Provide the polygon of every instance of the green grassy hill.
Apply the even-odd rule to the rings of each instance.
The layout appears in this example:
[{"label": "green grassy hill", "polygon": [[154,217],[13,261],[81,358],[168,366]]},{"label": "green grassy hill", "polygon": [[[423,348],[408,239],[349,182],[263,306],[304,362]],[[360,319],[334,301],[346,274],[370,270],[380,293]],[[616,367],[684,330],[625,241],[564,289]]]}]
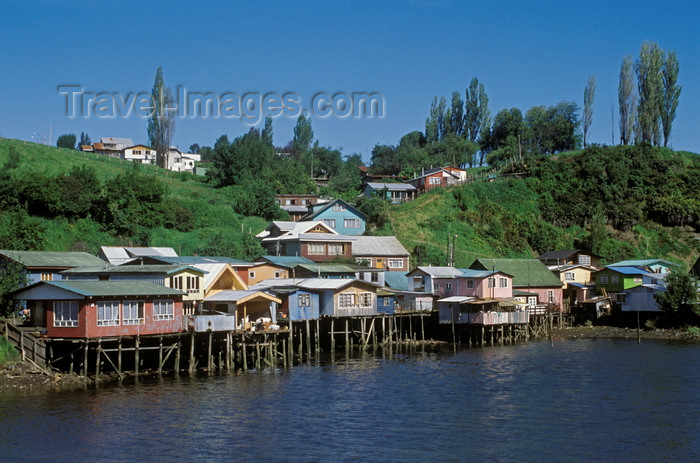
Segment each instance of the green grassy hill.
[{"label": "green grassy hill", "polygon": [[[228,189],[216,189],[205,183],[203,178],[186,173],[175,173],[149,165],[140,165],[138,172],[155,178],[165,186],[164,199],[191,211],[194,216],[193,228],[186,232],[160,226],[148,229],[146,234],[138,237],[116,236],[89,218],[70,220],[61,217],[51,218],[33,217],[37,224],[45,229],[43,249],[59,251],[78,249],[96,253],[101,245],[147,244],[154,246],[171,246],[184,255],[193,253],[209,244],[214,236],[221,236],[224,245],[241,241],[245,235],[258,233],[267,225],[267,221],[257,217],[243,217],[232,210],[232,200]],[[132,162],[110,158],[103,155],[53,147],[16,140],[0,139],[0,167],[8,162],[10,149],[14,149],[19,158],[19,165],[9,173],[5,168],[3,174],[18,178],[30,178],[42,175],[48,179],[61,175],[67,175],[72,168],[85,166],[93,168],[99,181],[104,185],[108,185],[120,175],[131,176],[135,170]],[[7,215],[6,204],[0,214]]]}]

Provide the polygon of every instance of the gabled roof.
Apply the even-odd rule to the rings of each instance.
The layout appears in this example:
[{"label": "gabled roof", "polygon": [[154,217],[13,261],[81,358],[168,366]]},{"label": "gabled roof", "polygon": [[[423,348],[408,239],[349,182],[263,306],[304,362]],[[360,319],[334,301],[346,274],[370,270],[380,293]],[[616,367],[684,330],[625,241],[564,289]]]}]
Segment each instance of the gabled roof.
[{"label": "gabled roof", "polygon": [[506,275],[511,277],[513,276],[508,273],[496,270],[495,272],[490,270],[461,269],[459,269],[462,273],[461,277],[474,278],[486,278],[491,275],[497,274],[501,274]]},{"label": "gabled roof", "polygon": [[108,263],[93,255],[83,252],[60,252],[30,251],[0,250],[0,255],[5,257],[20,264],[24,267],[29,269],[34,268],[49,268],[64,269],[85,266],[103,267]]},{"label": "gabled roof", "polygon": [[385,285],[390,288],[395,290],[402,291],[407,291],[408,287],[408,283],[407,272],[399,272],[393,271],[391,272],[385,272]]},{"label": "gabled roof", "polygon": [[167,263],[186,265],[206,264],[225,263],[232,265],[243,265],[247,264],[252,265],[252,263],[238,259],[222,256],[149,256],[155,260]]},{"label": "gabled roof", "polygon": [[[340,241],[338,242],[355,241],[356,237],[352,237],[338,234],[335,230],[321,221],[310,221],[308,222],[294,222],[294,228],[277,237],[268,236],[262,240],[263,242],[278,241],[287,241],[302,240],[309,241],[313,240],[326,241]],[[325,233],[311,232],[311,230],[316,227],[320,227],[327,231]]]},{"label": "gabled roof", "polygon": [[137,145],[129,146],[126,147],[125,150],[135,148],[145,148],[150,150],[154,150],[155,149],[146,145],[138,144]]},{"label": "gabled roof", "polygon": [[443,172],[453,177],[458,178],[460,176],[453,173],[445,168],[441,167],[437,167],[426,171],[421,173],[421,175],[414,178],[408,181],[424,178],[430,176],[431,176],[442,171]]},{"label": "gabled roof", "polygon": [[341,199],[334,199],[324,204],[316,210],[303,217],[303,221],[313,220],[327,210],[337,204],[342,204],[346,209],[350,209],[352,212],[363,220],[366,220],[365,214],[358,210],[356,206],[352,204],[346,202]]},{"label": "gabled roof", "polygon": [[645,270],[638,267],[622,266],[609,266],[600,271],[609,270],[622,274],[627,275],[645,275],[649,273]]},{"label": "gabled roof", "polygon": [[646,259],[642,260],[625,260],[615,263],[608,265],[608,267],[649,267],[654,265],[659,264],[669,267],[673,267],[677,264],[661,259]]},{"label": "gabled roof", "polygon": [[[353,266],[345,264],[331,263],[316,263],[312,262],[307,264],[300,264],[297,266],[314,273],[337,274],[354,274],[361,269],[366,269],[363,267]],[[372,270],[368,268],[365,270],[369,271]]]},{"label": "gabled roof", "polygon": [[366,285],[379,288],[380,286],[370,282],[354,279],[342,279],[338,278],[334,279],[324,278],[314,278],[298,281],[297,280],[296,286],[304,289],[331,290],[338,290],[354,284]]},{"label": "gabled roof", "polygon": [[559,287],[563,286],[563,282],[540,261],[536,259],[489,259],[481,258],[474,261],[470,268],[486,270],[493,269],[509,274],[513,276],[513,287],[550,287],[554,286]]},{"label": "gabled roof", "polygon": [[434,278],[438,278],[457,277],[462,275],[462,271],[453,267],[437,266],[438,267],[420,266],[415,269],[408,274],[410,275],[417,272],[415,271],[421,271]]},{"label": "gabled roof", "polygon": [[177,256],[177,254],[173,248],[169,247],[131,247],[109,246],[102,246],[100,252],[110,263],[119,265],[126,262],[136,257],[147,256]]},{"label": "gabled roof", "polygon": [[105,268],[87,267],[78,267],[60,272],[67,275],[78,274],[100,274],[104,275],[115,274],[156,274],[169,275],[185,271],[189,271],[202,274],[206,273],[206,271],[190,266],[172,265],[123,265],[119,266],[110,266]]},{"label": "gabled roof", "polygon": [[582,251],[579,250],[561,250],[557,251],[548,251],[539,256],[538,260],[542,261],[557,260],[565,260],[578,253]]},{"label": "gabled roof", "polygon": [[13,293],[17,299],[21,299],[22,293],[44,285],[53,287],[68,291],[83,297],[107,297],[112,296],[116,297],[127,296],[137,297],[152,296],[168,296],[185,295],[186,293],[151,282],[145,281],[67,281],[40,281]]},{"label": "gabled roof", "polygon": [[389,256],[406,257],[411,255],[395,236],[356,236],[353,244],[352,251],[352,256]]},{"label": "gabled roof", "polygon": [[126,146],[133,146],[134,144],[132,139],[130,138],[126,138],[106,137],[101,137],[99,141],[103,144],[122,144]]},{"label": "gabled roof", "polygon": [[220,291],[208,296],[204,300],[207,302],[233,302],[237,304],[241,304],[254,299],[262,299],[281,304],[282,300],[264,292],[253,290],[223,290],[225,291]]},{"label": "gabled roof", "polygon": [[301,264],[311,264],[314,262],[304,257],[296,256],[268,256],[262,256],[255,262],[267,262],[277,266],[286,268],[291,269]]},{"label": "gabled roof", "polygon": [[387,183],[369,182],[365,184],[374,190],[377,191],[381,190],[385,188],[390,191],[416,191],[416,188],[412,185],[405,183]]}]

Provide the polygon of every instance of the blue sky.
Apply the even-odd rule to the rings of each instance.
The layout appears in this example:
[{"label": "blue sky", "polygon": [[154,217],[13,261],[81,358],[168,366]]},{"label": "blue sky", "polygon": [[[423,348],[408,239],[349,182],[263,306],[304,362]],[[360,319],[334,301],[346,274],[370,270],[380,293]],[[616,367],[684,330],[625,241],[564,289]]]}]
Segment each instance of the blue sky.
[{"label": "blue sky", "polygon": [[[422,130],[434,95],[449,97],[455,89],[462,93],[475,75],[484,84],[492,115],[505,108],[516,107],[524,111],[533,106],[574,100],[581,107],[587,76],[596,75],[597,87],[590,142],[612,143],[611,107],[615,105],[614,139],[619,139],[617,123],[617,90],[620,62],[627,53],[636,57],[645,39],[678,53],[682,91],[671,142],[674,149],[700,152],[700,43],[697,26],[700,21],[700,1],[603,1],[583,2],[539,1],[469,2],[458,1],[392,2],[257,2],[247,5],[236,2],[92,2],[54,1],[3,2],[3,17],[0,29],[0,136],[27,140],[48,139],[50,126],[53,145],[60,134],[87,132],[95,142],[101,136],[130,137],[137,143],[147,143],[146,120],[136,116],[108,118],[66,116],[66,97],[58,93],[58,85],[74,84],[88,92],[110,92],[125,98],[131,92],[150,92],[157,66],[163,66],[165,81],[171,87],[216,94],[253,92],[261,94],[295,92],[306,108],[315,93],[380,92],[386,107],[383,118],[311,117],[314,134],[321,145],[343,149],[343,154],[360,153],[367,160],[375,143],[394,144],[408,131]],[[250,128],[236,118],[176,118],[174,144],[186,150],[193,143],[211,146],[222,133],[232,139]],[[283,146],[291,139],[295,119],[280,116],[274,120],[274,144]]]}]

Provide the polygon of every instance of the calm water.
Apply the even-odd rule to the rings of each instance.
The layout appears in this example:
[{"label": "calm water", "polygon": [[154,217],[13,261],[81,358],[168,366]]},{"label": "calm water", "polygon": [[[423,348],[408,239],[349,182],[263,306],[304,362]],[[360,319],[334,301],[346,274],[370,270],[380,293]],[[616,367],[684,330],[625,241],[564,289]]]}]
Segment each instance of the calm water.
[{"label": "calm water", "polygon": [[74,462],[88,461],[466,461],[700,461],[700,345],[606,340],[574,340],[468,350],[374,358],[370,357],[299,366],[292,369],[206,378],[171,379],[75,392],[0,397],[0,460],[13,462],[26,461]]}]

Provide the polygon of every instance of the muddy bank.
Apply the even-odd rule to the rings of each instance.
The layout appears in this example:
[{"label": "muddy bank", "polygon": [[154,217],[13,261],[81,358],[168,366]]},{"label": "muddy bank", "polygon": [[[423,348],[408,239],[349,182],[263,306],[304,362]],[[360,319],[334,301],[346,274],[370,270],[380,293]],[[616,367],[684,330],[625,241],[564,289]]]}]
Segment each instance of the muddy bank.
[{"label": "muddy bank", "polygon": [[81,388],[88,384],[92,384],[92,381],[78,375],[41,370],[30,363],[18,361],[5,364],[0,367],[0,393],[12,391],[59,390]]},{"label": "muddy bank", "polygon": [[[592,339],[596,338],[621,339],[637,339],[638,335],[637,329],[606,326],[579,326],[573,327],[555,328],[552,333],[553,337],[568,339]],[[700,338],[689,336],[686,329],[660,329],[648,330],[642,329],[639,334],[640,339],[675,340],[684,340],[700,342]]]}]

